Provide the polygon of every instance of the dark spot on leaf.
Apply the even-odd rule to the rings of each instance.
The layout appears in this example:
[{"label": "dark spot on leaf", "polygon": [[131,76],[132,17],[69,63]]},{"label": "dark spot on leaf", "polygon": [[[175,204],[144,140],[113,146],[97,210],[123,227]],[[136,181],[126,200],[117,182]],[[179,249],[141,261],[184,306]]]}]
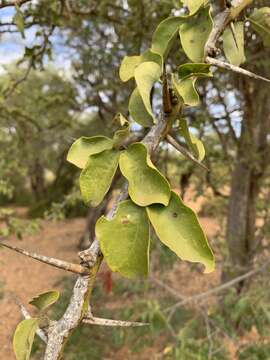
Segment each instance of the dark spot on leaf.
[{"label": "dark spot on leaf", "polygon": [[190,43],[194,43],[195,42],[192,38],[190,41]]},{"label": "dark spot on leaf", "polygon": [[130,221],[126,218],[128,217],[123,217],[121,220],[121,222],[124,226],[124,224],[128,224]]},{"label": "dark spot on leaf", "polygon": [[174,219],[175,218],[179,215],[175,212],[173,214]]}]

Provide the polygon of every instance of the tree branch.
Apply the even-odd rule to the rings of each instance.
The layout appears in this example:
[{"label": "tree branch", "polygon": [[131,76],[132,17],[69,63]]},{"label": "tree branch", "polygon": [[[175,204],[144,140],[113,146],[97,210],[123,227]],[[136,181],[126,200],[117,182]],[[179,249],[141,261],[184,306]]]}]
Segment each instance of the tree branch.
[{"label": "tree branch", "polygon": [[14,251],[15,251],[23,255],[52,266],[63,270],[78,274],[88,274],[89,270],[85,267],[78,264],[71,263],[61,260],[54,258],[41,255],[31,252],[25,250],[8,244],[3,242],[0,242],[0,246],[2,246]]},{"label": "tree branch", "polygon": [[150,324],[148,323],[135,322],[118,320],[106,319],[97,317],[93,317],[91,318],[85,318],[83,319],[83,323],[87,324],[104,326],[113,327],[136,327],[147,326]]},{"label": "tree branch", "polygon": [[166,137],[167,142],[170,144],[178,151],[184,156],[203,169],[207,171],[209,171],[209,170],[204,164],[199,161],[183,146],[176,141],[172,136],[168,134]]},{"label": "tree branch", "polygon": [[19,7],[26,3],[32,1],[30,0],[13,0],[9,1],[5,0],[2,0],[0,3],[0,9],[2,8],[14,6],[18,6]]}]

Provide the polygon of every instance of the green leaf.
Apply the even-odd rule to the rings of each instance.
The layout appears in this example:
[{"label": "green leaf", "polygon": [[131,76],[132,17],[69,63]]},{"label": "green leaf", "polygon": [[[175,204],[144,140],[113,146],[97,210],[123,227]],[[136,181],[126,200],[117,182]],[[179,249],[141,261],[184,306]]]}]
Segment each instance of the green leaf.
[{"label": "green leaf", "polygon": [[211,77],[212,75],[210,68],[211,65],[203,63],[185,63],[187,64],[180,65],[178,68],[178,75],[181,80],[185,78],[194,76],[201,77]]},{"label": "green leaf", "polygon": [[173,73],[172,75],[172,81],[174,89],[177,95],[182,98],[184,103],[187,105],[191,106],[195,106],[199,105],[200,101],[200,100],[199,96],[195,87],[196,79],[197,78],[186,78],[182,80],[179,81]]},{"label": "green leaf", "polygon": [[192,210],[185,205],[176,193],[172,192],[171,199],[169,205],[165,207],[157,204],[151,206],[147,208],[147,213],[152,224],[159,239],[182,259],[192,262],[199,262],[204,264],[206,273],[213,271],[215,266],[213,254],[201,227],[195,214]]},{"label": "green leaf", "polygon": [[176,37],[179,30],[180,26],[183,22],[185,18],[186,17],[182,17],[178,16],[179,17],[170,17],[162,21],[158,26],[153,34],[151,50],[156,53],[160,54],[162,57],[166,57]]},{"label": "green leaf", "polygon": [[157,63],[153,62],[145,62],[141,64],[135,69],[135,78],[138,89],[139,92],[145,107],[149,115],[154,119],[154,115],[152,111],[151,101],[150,97],[152,88],[155,82],[157,82],[160,78],[162,73],[161,68]]},{"label": "green leaf", "polygon": [[173,74],[172,78],[172,82],[175,90],[177,94],[181,97],[186,105],[196,106],[200,103],[200,99],[196,89],[196,82],[199,77],[210,77],[213,75],[210,71],[210,65],[201,63],[193,64],[187,63],[179,66],[177,75]]},{"label": "green leaf", "polygon": [[111,183],[117,169],[118,165],[119,156],[120,154],[118,150],[104,150],[103,152],[96,154],[90,155],[87,163],[85,167],[82,171],[80,177],[80,187],[83,199],[86,204],[95,207],[99,205],[108,191],[111,185]]},{"label": "green leaf", "polygon": [[138,206],[147,206],[154,203],[159,203],[164,205],[168,204],[170,197],[170,186],[168,182],[152,163],[145,147],[142,143],[134,143],[128,147],[126,151],[121,154],[119,163],[122,174],[128,180],[129,184],[128,192],[131,198]]},{"label": "green leaf", "polygon": [[74,142],[70,148],[66,160],[80,168],[84,168],[87,162],[90,155],[97,154],[105,150],[112,149],[113,142],[110,138],[103,136],[95,136],[91,137],[81,137]]},{"label": "green leaf", "polygon": [[204,61],[204,50],[205,44],[209,36],[213,26],[213,22],[210,13],[210,9],[209,7],[201,9],[196,16],[189,18],[185,23],[181,25],[180,30],[180,36],[183,49],[190,60],[194,62],[200,62]]},{"label": "green leaf", "polygon": [[19,7],[17,5],[16,7],[16,11],[14,17],[13,16],[13,21],[17,27],[21,34],[23,38],[25,38],[24,31],[24,19],[23,14]]},{"label": "green leaf", "polygon": [[162,66],[162,57],[158,54],[148,49],[144,53],[139,56],[125,56],[122,62],[120,67],[119,72],[120,79],[124,82],[128,81],[129,80],[134,77],[135,70],[141,63],[150,61],[152,62],[156,62],[161,68]]},{"label": "green leaf", "polygon": [[60,294],[58,291],[51,290],[53,291],[48,291],[40,294],[34,297],[29,303],[30,304],[34,306],[40,310],[44,310],[58,301]]},{"label": "green leaf", "polygon": [[37,330],[38,324],[38,319],[34,318],[30,318],[32,319],[27,319],[20,322],[17,327],[13,338],[13,347],[16,357],[17,360],[29,360],[31,352],[33,342],[36,330]]},{"label": "green leaf", "polygon": [[225,30],[222,37],[223,41],[223,47],[225,55],[229,62],[234,65],[237,66],[245,62],[246,58],[245,59],[244,46],[244,23],[242,22],[238,22],[234,24],[232,22],[231,25],[233,26],[233,30],[232,30],[229,25]]},{"label": "green leaf", "polygon": [[112,271],[116,271],[129,278],[133,278],[139,276],[147,276],[149,265],[149,224],[145,209],[134,204],[130,199],[119,204],[116,214],[113,219],[109,221],[103,216],[97,221],[96,228],[96,235],[100,243],[102,252],[108,265]]},{"label": "green leaf", "polygon": [[251,15],[248,19],[251,23],[252,26],[262,39],[265,47],[270,47],[270,7],[263,7],[259,9],[255,9]]},{"label": "green leaf", "polygon": [[119,112],[113,120],[118,122],[120,126],[120,129],[116,131],[113,137],[113,146],[116,148],[118,148],[129,135],[130,133],[130,125],[127,119],[120,113]]},{"label": "green leaf", "polygon": [[180,122],[180,126],[179,131],[180,133],[184,138],[190,149],[194,154],[196,158],[200,161],[204,160],[205,154],[205,149],[203,144],[202,141],[195,136],[189,132],[189,128],[188,127],[187,122],[185,119],[181,119]]},{"label": "green leaf", "polygon": [[190,14],[190,15],[194,15],[201,7],[207,3],[208,3],[208,1],[202,0],[182,0],[183,4],[188,7]]},{"label": "green leaf", "polygon": [[134,121],[141,125],[145,127],[151,127],[153,124],[153,120],[152,116],[148,113],[145,107],[138,89],[137,86],[132,93],[129,100],[129,112]]}]

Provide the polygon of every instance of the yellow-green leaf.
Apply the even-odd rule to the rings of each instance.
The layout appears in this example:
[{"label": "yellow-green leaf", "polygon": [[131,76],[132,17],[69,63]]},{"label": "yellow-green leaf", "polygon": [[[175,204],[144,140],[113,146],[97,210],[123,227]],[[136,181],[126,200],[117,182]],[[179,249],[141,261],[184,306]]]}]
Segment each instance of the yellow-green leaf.
[{"label": "yellow-green leaf", "polygon": [[206,273],[213,271],[215,266],[214,257],[211,249],[195,214],[192,210],[185,205],[176,193],[172,192],[171,199],[167,207],[157,204],[152,205],[147,208],[147,212],[151,223],[152,224],[159,239],[182,259],[192,262],[199,262],[204,264]]},{"label": "yellow-green leaf", "polygon": [[176,37],[179,30],[180,26],[183,22],[185,18],[183,17],[177,16],[179,17],[170,17],[162,21],[158,26],[155,31],[153,35],[152,41],[152,45],[151,50],[159,54],[163,57],[166,57],[172,45],[172,44]]},{"label": "yellow-green leaf", "polygon": [[203,63],[187,63],[180,65],[178,68],[178,75],[180,80],[185,79],[185,78],[194,76],[199,77],[211,77],[212,75],[210,68],[211,65]]},{"label": "yellow-green leaf", "polygon": [[70,148],[66,160],[80,168],[84,168],[87,162],[90,155],[96,154],[102,152],[102,151],[111,149],[113,146],[113,142],[110,138],[103,136],[95,136],[91,137],[81,137],[74,142]]},{"label": "yellow-green leaf", "polygon": [[135,70],[141,63],[150,61],[152,62],[156,62],[161,68],[162,66],[162,57],[158,54],[148,49],[144,53],[139,56],[125,56],[122,62],[120,67],[119,72],[120,79],[124,82],[128,81],[129,80],[134,77]]},{"label": "yellow-green leaf", "polygon": [[38,319],[34,318],[30,318],[32,319],[27,319],[20,322],[17,327],[13,338],[13,347],[16,357],[17,360],[29,360],[31,352],[33,342],[36,330],[37,330],[38,324]]},{"label": "yellow-green leaf", "polygon": [[201,63],[189,63],[181,65],[178,69],[178,73],[172,76],[172,81],[174,89],[177,95],[181,97],[186,105],[196,106],[200,103],[200,99],[196,89],[196,82],[199,77],[210,77],[213,75],[210,71],[210,65]]},{"label": "yellow-green leaf", "polygon": [[208,2],[209,1],[203,0],[182,0],[183,4],[188,7],[190,14],[190,15],[194,15],[200,8]]},{"label": "yellow-green leaf", "polygon": [[166,179],[157,169],[152,163],[145,147],[142,143],[135,143],[131,145],[121,154],[119,163],[121,172],[128,181],[129,185],[128,190],[131,198],[138,206],[147,206],[154,203],[159,203],[164,205],[168,204],[170,197],[170,185]]},{"label": "yellow-green leaf", "polygon": [[60,294],[58,291],[52,290],[40,294],[34,297],[29,303],[30,304],[34,306],[40,310],[44,310],[58,301]]},{"label": "yellow-green leaf", "polygon": [[134,204],[130,199],[119,204],[116,214],[112,220],[108,220],[103,216],[97,221],[96,228],[96,235],[100,243],[102,252],[108,265],[112,271],[116,271],[129,278],[147,276],[149,265],[149,223],[145,209]]},{"label": "yellow-green leaf", "polygon": [[120,129],[115,132],[113,138],[113,146],[116,148],[118,148],[129,135],[130,133],[130,125],[127,119],[120,113],[118,114],[117,114],[114,120],[118,122],[120,126]]},{"label": "yellow-green leaf", "polygon": [[181,97],[183,100],[184,104],[191,106],[196,106],[200,103],[200,99],[198,94],[196,88],[195,89],[196,78],[186,78],[179,81],[173,74],[172,79],[172,81],[174,89],[177,95]]},{"label": "yellow-green leaf", "polygon": [[184,137],[187,144],[190,149],[194,154],[196,158],[200,161],[204,160],[205,154],[205,149],[203,144],[202,141],[195,136],[189,132],[189,128],[188,127],[187,122],[185,119],[181,119],[180,122],[179,133]]},{"label": "yellow-green leaf", "polygon": [[135,78],[138,89],[144,105],[147,111],[152,118],[154,118],[154,115],[152,111],[151,101],[150,97],[152,88],[155,82],[157,82],[160,78],[162,73],[161,66],[156,63],[151,61],[152,62],[145,62],[139,65],[135,70]]},{"label": "yellow-green leaf", "polygon": [[204,50],[205,44],[209,36],[213,26],[213,22],[210,13],[210,7],[201,9],[196,16],[189,18],[186,22],[181,25],[180,30],[180,36],[183,49],[190,60],[194,62],[202,62],[204,59]]},{"label": "yellow-green leaf", "polygon": [[145,127],[151,127],[153,124],[153,120],[152,116],[148,113],[145,107],[138,89],[137,86],[132,93],[129,100],[129,112],[133,120],[139,124]]},{"label": "yellow-green leaf", "polygon": [[24,19],[23,14],[19,7],[17,6],[16,5],[16,10],[15,14],[13,18],[13,22],[15,23],[23,38],[25,38],[24,29]]},{"label": "yellow-green leaf", "polygon": [[111,185],[112,180],[114,176],[118,166],[119,155],[119,151],[114,149],[110,150],[105,150],[101,153],[90,155],[87,163],[85,167],[82,171],[80,177],[80,187],[83,199],[86,204],[95,207],[99,205],[108,191]]},{"label": "yellow-green leaf", "polygon": [[229,25],[225,30],[222,37],[223,41],[223,47],[225,55],[229,62],[234,65],[237,66],[245,62],[246,58],[245,59],[244,46],[244,24],[245,23],[241,22],[234,23],[236,24],[231,23],[232,29]]},{"label": "yellow-green leaf", "polygon": [[262,39],[264,44],[266,47],[270,47],[270,7],[261,7],[263,8],[255,9],[251,15],[248,19],[251,22],[252,26]]}]

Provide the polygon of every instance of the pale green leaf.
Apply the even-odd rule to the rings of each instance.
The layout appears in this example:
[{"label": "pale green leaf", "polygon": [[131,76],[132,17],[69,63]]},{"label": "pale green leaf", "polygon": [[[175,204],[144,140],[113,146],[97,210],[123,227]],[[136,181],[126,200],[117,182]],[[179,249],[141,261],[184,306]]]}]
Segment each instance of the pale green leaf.
[{"label": "pale green leaf", "polygon": [[182,0],[183,4],[188,7],[190,14],[190,15],[194,15],[200,8],[208,2],[209,1],[203,0]]},{"label": "pale green leaf", "polygon": [[128,190],[131,198],[138,206],[147,206],[154,203],[159,203],[164,205],[168,204],[170,197],[170,186],[168,182],[152,163],[150,159],[145,146],[141,143],[135,143],[131,145],[121,154],[119,163],[121,172],[128,181],[129,185]]},{"label": "pale green leaf", "polygon": [[113,219],[109,221],[103,216],[96,222],[96,236],[100,243],[102,252],[108,265],[112,271],[116,271],[129,278],[132,278],[140,276],[147,276],[149,265],[149,224],[145,209],[134,204],[130,199],[119,204],[116,214]]},{"label": "pale green leaf", "polygon": [[129,80],[134,77],[135,70],[141,63],[150,61],[152,62],[156,62],[161,68],[162,66],[162,57],[158,54],[148,49],[144,53],[139,56],[125,56],[121,64],[119,71],[120,79],[124,82],[128,81]]},{"label": "pale green leaf", "polygon": [[132,93],[129,100],[129,112],[133,120],[139,124],[145,127],[151,127],[153,124],[153,120],[152,116],[148,113],[145,107],[140,94],[137,87],[136,87]]},{"label": "pale green leaf", "polygon": [[194,212],[184,204],[176,193],[172,192],[171,199],[168,206],[165,207],[158,204],[154,204],[147,208],[147,213],[152,224],[159,239],[182,259],[192,262],[199,262],[204,264],[206,273],[213,271],[215,266],[214,257],[210,247],[202,229]]},{"label": "pale green leaf", "polygon": [[181,119],[180,122],[179,133],[184,137],[187,144],[190,149],[198,160],[201,161],[204,159],[205,155],[205,149],[203,144],[202,141],[195,136],[189,132],[189,129],[187,123],[185,119]]},{"label": "pale green leaf", "polygon": [[16,357],[17,360],[29,360],[33,343],[34,338],[38,325],[38,319],[34,318],[30,318],[32,319],[27,319],[20,322],[17,327],[13,338],[13,347]]},{"label": "pale green leaf", "polygon": [[208,7],[199,11],[196,16],[189,18],[185,23],[181,25],[180,30],[180,36],[183,49],[190,60],[194,62],[200,62],[204,61],[204,48],[213,26],[213,22],[210,13],[210,8]]},{"label": "pale green leaf", "polygon": [[196,80],[197,79],[193,77],[189,77],[179,81],[174,74],[172,77],[172,81],[174,89],[177,95],[181,97],[183,100],[184,104],[191,106],[195,106],[199,105],[200,101],[200,99],[195,86]]},{"label": "pale green leaf", "polygon": [[120,129],[115,132],[113,138],[113,146],[116,148],[118,148],[129,135],[130,133],[130,125],[127,119],[120,113],[119,112],[113,120],[118,122],[120,126]]},{"label": "pale green leaf", "polygon": [[232,29],[229,25],[225,30],[222,37],[223,41],[223,47],[225,55],[229,62],[234,65],[237,66],[245,62],[246,58],[245,59],[244,46],[244,24],[245,23],[241,22],[234,23],[236,24],[231,23]]},{"label": "pale green leaf", "polygon": [[195,76],[200,77],[211,77],[212,75],[210,68],[211,65],[203,63],[186,63],[179,66],[177,71],[179,78],[179,79],[183,79],[189,77]]},{"label": "pale green leaf", "polygon": [[96,154],[102,152],[102,151],[111,149],[113,146],[113,142],[110,138],[103,136],[95,136],[91,137],[81,137],[74,142],[71,146],[68,153],[66,160],[80,168],[84,168],[87,162],[90,155]]},{"label": "pale green leaf", "polygon": [[29,303],[30,304],[34,306],[40,310],[44,310],[58,301],[60,294],[58,291],[52,290],[40,294],[34,297]]},{"label": "pale green leaf", "polygon": [[264,44],[266,47],[270,47],[270,7],[261,7],[263,8],[255,9],[251,15],[248,19],[251,22],[252,26],[262,39]]},{"label": "pale green leaf", "polygon": [[24,31],[24,19],[23,14],[18,6],[16,6],[16,10],[15,14],[13,18],[13,21],[17,27],[21,34],[23,38],[25,38]]},{"label": "pale green leaf", "polygon": [[177,95],[181,97],[186,105],[196,106],[200,103],[200,99],[196,89],[196,82],[199,77],[210,77],[213,75],[210,71],[210,65],[201,63],[187,63],[179,66],[177,75],[174,74],[172,77],[172,82]]},{"label": "pale green leaf", "polygon": [[108,191],[111,185],[112,180],[114,176],[118,166],[119,154],[120,154],[118,150],[104,150],[103,152],[96,154],[90,155],[87,163],[85,167],[82,171],[80,177],[80,187],[83,199],[86,204],[95,207],[99,205]]},{"label": "pale green leaf", "polygon": [[152,41],[152,45],[151,50],[161,55],[162,57],[166,57],[172,45],[172,44],[176,37],[179,30],[180,26],[183,22],[185,18],[186,17],[182,17],[178,16],[179,17],[170,17],[162,21],[158,26],[155,31],[153,35]]},{"label": "pale green leaf", "polygon": [[151,91],[154,84],[156,82],[160,79],[162,72],[161,66],[154,62],[145,62],[141,64],[135,69],[135,78],[138,89],[139,92],[145,107],[147,111],[152,118],[154,118],[154,115],[152,111],[151,100]]}]

